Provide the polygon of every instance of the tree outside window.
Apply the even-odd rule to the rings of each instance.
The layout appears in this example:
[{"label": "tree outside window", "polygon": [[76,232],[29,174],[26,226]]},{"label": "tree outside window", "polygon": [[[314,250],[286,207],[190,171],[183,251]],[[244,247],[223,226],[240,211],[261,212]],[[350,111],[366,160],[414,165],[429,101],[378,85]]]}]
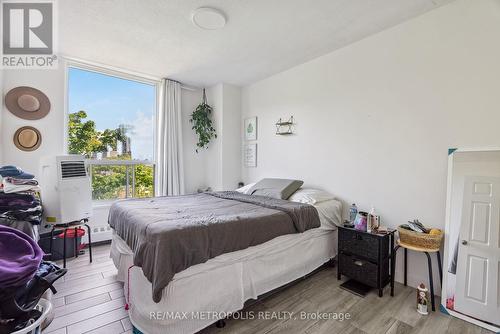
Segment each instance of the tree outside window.
[{"label": "tree outside window", "polygon": [[[152,162],[153,133],[153,109],[146,113],[142,110],[133,112],[134,106],[127,103],[131,93],[137,93],[138,97],[150,97],[137,106],[147,109],[148,106],[154,109],[155,88],[145,84],[78,69],[70,68],[69,92],[70,110],[83,106],[88,105],[89,111],[81,109],[70,112],[68,126],[68,153],[73,154],[80,154],[85,156],[89,161],[94,200],[108,200],[135,197],[141,198],[154,196],[154,166]],[[104,109],[102,103],[92,103],[93,100],[118,94],[118,98],[114,104],[109,105],[110,109]],[[121,100],[119,88],[129,91]],[[138,155],[144,159],[137,159],[133,156]],[[116,115],[108,115],[111,111]]]}]

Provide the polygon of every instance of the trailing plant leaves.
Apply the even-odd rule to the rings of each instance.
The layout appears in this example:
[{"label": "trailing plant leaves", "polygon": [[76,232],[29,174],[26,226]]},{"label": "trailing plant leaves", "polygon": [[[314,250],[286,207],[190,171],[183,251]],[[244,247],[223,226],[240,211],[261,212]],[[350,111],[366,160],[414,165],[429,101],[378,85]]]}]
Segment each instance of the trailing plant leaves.
[{"label": "trailing plant leaves", "polygon": [[196,152],[200,149],[208,148],[208,145],[213,138],[217,138],[216,130],[213,126],[211,118],[211,114],[213,110],[211,106],[204,101],[199,105],[191,115],[190,121],[193,125],[192,124],[192,129],[194,130],[198,137],[197,147]]}]

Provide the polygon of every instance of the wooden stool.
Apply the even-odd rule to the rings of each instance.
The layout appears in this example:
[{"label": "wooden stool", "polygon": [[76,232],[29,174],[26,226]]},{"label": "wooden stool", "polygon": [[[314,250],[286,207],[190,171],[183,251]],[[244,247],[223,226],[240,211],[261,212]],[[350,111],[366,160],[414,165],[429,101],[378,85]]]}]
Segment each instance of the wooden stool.
[{"label": "wooden stool", "polygon": [[83,221],[65,224],[54,224],[51,229],[50,246],[50,254],[52,254],[53,248],[53,244],[54,232],[63,232],[63,267],[66,268],[66,239],[67,231],[73,229],[75,234],[74,239],[75,257],[78,257],[78,243],[77,232],[81,225],[87,227],[88,235],[89,257],[90,263],[92,263],[92,257],[91,234],[91,229],[86,220]]},{"label": "wooden stool", "polygon": [[394,294],[394,279],[396,258],[397,250],[402,247],[404,250],[404,285],[407,286],[407,255],[408,249],[418,252],[425,253],[427,257],[428,262],[429,280],[431,299],[432,311],[435,311],[434,289],[433,282],[432,264],[431,257],[429,253],[436,253],[437,255],[439,274],[441,286],[443,277],[442,270],[441,258],[440,253],[440,249],[429,249],[421,248],[411,245],[405,244],[398,240],[397,244],[392,253],[393,255],[391,261],[392,262],[391,269],[391,296],[395,295]]}]

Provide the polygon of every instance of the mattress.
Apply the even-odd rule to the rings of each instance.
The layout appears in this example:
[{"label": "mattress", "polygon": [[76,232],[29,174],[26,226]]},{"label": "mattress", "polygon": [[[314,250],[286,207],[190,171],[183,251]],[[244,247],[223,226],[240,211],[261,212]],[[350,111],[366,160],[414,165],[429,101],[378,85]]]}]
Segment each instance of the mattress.
[{"label": "mattress", "polygon": [[322,227],[309,230],[303,233],[284,235],[259,245],[242,250],[220,255],[204,263],[192,266],[177,274],[163,291],[161,302],[155,303],[151,297],[152,284],[146,279],[140,268],[133,266],[133,252],[117,234],[113,236],[111,251],[111,256],[118,270],[118,279],[125,282],[125,293],[129,306],[129,316],[134,326],[144,333],[151,334],[169,333],[178,334],[194,333],[208,326],[228,314],[242,309],[245,301],[252,299],[306,275],[336,256],[337,252],[337,231],[332,227],[325,227],[322,221]]},{"label": "mattress", "polygon": [[109,224],[113,229],[134,251],[134,264],[141,267],[144,274],[153,285],[153,300],[157,302],[161,301],[161,293],[176,274],[194,265],[203,263],[219,255],[236,251],[264,243],[282,235],[298,233],[321,226],[317,208],[311,205],[274,198],[244,194],[233,191],[221,191],[177,196],[168,196],[140,199],[130,199],[116,202],[111,206],[108,219]]}]

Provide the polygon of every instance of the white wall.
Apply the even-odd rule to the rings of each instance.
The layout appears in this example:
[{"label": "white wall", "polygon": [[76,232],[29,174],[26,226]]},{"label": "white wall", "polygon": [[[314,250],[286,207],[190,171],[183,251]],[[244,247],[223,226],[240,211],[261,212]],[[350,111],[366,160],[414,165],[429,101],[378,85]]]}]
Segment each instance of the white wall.
[{"label": "white wall", "polygon": [[208,104],[213,107],[212,119],[216,130],[217,136],[209,145],[207,150],[203,152],[205,161],[204,165],[205,171],[206,185],[217,191],[222,190],[233,190],[237,188],[238,183],[241,179],[241,89],[239,87],[221,83],[207,89],[207,94]]},{"label": "white wall", "polygon": [[222,190],[231,190],[236,189],[238,184],[241,180],[241,129],[241,88],[233,85],[223,84],[223,102],[224,112],[222,122],[222,130],[220,133],[221,138],[222,160],[221,172],[222,176]]},{"label": "white wall", "polygon": [[[37,176],[39,173],[39,159],[44,156],[62,154],[64,151],[64,126],[65,122],[64,93],[65,76],[64,63],[61,63],[59,68],[54,70],[3,70],[3,75],[0,84],[0,92],[2,92],[2,107],[0,110],[0,165],[15,165],[20,167],[24,170]],[[28,86],[36,88],[45,93],[49,99],[51,104],[51,108],[49,114],[42,119],[32,121],[19,118],[8,111],[4,103],[5,94],[13,88],[20,86]],[[23,126],[32,126],[36,128],[40,131],[42,138],[42,142],[40,146],[37,150],[30,152],[21,151],[14,145],[13,140],[14,134],[18,128]]]},{"label": "white wall", "polygon": [[190,116],[202,99],[202,90],[197,90],[193,91],[187,90],[182,90],[182,99],[181,103],[182,115],[182,127],[184,151],[183,151],[185,183],[185,193],[195,193],[200,188],[206,187],[206,181],[204,164],[205,162],[205,153],[203,150],[196,154],[196,146],[197,138],[192,128],[192,124],[189,122]]},{"label": "white wall", "polygon": [[[500,1],[494,0],[472,1],[460,0],[332,53],[244,88],[242,92],[242,117],[258,116],[258,168],[242,168],[243,180],[250,182],[265,177],[282,177],[303,179],[306,184],[326,189],[335,194],[348,203],[356,202],[360,208],[367,210],[373,204],[381,215],[383,224],[393,227],[417,217],[427,225],[443,228],[445,215],[447,160],[447,149],[451,147],[499,146],[500,142],[500,96],[498,92],[500,85]],[[425,255],[410,254],[409,282],[414,285],[428,280]],[[292,136],[276,136],[274,124],[279,118],[294,115],[296,122],[296,134]],[[402,279],[402,263],[399,255],[397,279]]]},{"label": "white wall", "polygon": [[203,166],[205,169],[205,176],[206,186],[212,188],[212,190],[222,190],[222,150],[221,145],[222,136],[221,136],[223,120],[223,84],[217,84],[217,85],[210,87],[206,90],[207,96],[207,103],[213,108],[212,117],[212,121],[217,134],[217,138],[214,138],[209,144],[206,150],[200,148],[198,152],[203,152],[204,156],[204,161]]},{"label": "white wall", "polygon": [[[1,125],[0,145],[3,152],[2,163],[16,165],[31,173],[38,174],[39,170],[39,159],[44,156],[51,155],[62,154],[64,150],[64,125],[65,121],[64,110],[64,94],[65,74],[64,66],[62,63],[57,70],[3,70],[3,86],[2,103],[3,109],[1,113],[2,120]],[[3,102],[5,94],[10,90],[19,86],[29,86],[39,89],[47,95],[51,103],[51,109],[49,114],[40,120],[31,121],[22,119],[15,116],[8,111]],[[32,126],[38,129],[42,136],[42,142],[40,147],[36,151],[30,152],[25,152],[17,149],[13,142],[13,137],[16,130],[23,126]]]}]

